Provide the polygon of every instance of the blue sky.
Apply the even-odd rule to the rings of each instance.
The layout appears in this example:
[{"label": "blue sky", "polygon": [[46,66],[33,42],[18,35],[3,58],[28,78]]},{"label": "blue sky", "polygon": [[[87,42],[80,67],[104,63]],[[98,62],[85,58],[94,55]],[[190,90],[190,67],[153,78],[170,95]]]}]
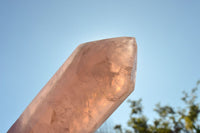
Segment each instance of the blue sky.
[{"label": "blue sky", "polygon": [[[182,95],[183,90],[189,91],[191,88],[195,87],[196,81],[200,79],[200,0],[194,0],[190,1],[184,0],[146,0],[141,1],[131,0],[65,0],[56,1],[50,0],[38,0],[30,1],[20,0],[18,1],[11,0],[7,1],[0,1],[0,98],[0,132],[6,132],[40,90],[48,81],[77,46],[81,43],[107,38],[125,36],[135,36],[138,46],[138,66],[135,91],[127,99],[134,99],[143,98],[144,112],[151,120],[156,116],[152,111],[155,104],[159,102],[176,106],[183,104],[179,99]],[[130,110],[126,100],[110,118],[115,125],[121,123],[125,125],[129,116]]]}]

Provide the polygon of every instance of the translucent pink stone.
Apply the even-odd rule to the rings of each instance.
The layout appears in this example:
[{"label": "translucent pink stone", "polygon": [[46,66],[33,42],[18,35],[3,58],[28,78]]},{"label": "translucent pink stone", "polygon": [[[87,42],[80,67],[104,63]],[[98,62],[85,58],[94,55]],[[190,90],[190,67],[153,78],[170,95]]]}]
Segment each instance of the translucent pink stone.
[{"label": "translucent pink stone", "polygon": [[120,37],[118,38],[114,38],[85,43],[78,46],[76,49],[39,93],[9,130],[8,133],[93,133],[113,112],[127,97],[134,89],[135,83],[137,56],[137,47],[135,39],[131,37]]}]

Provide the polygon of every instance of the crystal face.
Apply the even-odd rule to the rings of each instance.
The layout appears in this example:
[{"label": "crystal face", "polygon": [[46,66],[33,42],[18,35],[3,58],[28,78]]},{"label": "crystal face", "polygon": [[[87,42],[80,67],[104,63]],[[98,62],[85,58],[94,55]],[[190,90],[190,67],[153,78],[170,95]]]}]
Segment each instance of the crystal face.
[{"label": "crystal face", "polygon": [[8,133],[93,133],[113,112],[127,97],[134,89],[135,83],[137,56],[137,47],[135,39],[131,37],[121,37],[117,38],[114,38],[85,43],[78,46],[69,58],[64,63],[39,93],[9,130]]}]

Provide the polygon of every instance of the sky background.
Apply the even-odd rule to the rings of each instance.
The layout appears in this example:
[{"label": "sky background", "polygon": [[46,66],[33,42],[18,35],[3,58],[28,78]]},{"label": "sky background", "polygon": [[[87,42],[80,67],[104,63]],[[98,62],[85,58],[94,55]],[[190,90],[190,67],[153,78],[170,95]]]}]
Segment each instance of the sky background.
[{"label": "sky background", "polygon": [[[148,116],[150,120],[157,116],[152,111],[156,103],[167,104],[174,106],[181,106],[182,102],[180,100],[183,90],[188,91],[196,85],[196,81],[200,79],[200,1],[198,0],[138,0],[56,0],[36,0],[32,1],[22,0],[2,0],[0,3],[0,133],[6,132],[41,89],[54,74],[78,45],[85,42],[108,38],[126,36],[135,37],[138,45],[138,59],[136,83],[135,90],[127,99],[143,99],[144,113]],[[118,124],[126,125],[130,112],[129,104],[125,101],[114,113],[110,118],[113,125]]]}]

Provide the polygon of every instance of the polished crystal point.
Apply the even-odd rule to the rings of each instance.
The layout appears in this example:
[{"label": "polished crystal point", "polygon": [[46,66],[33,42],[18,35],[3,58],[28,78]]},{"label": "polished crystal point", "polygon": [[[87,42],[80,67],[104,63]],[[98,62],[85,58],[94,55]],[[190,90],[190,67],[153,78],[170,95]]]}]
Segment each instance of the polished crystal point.
[{"label": "polished crystal point", "polygon": [[85,43],[78,46],[72,54],[49,81],[29,105],[18,119],[8,131],[8,133],[93,133],[113,112],[127,97],[134,89],[136,72],[137,54],[137,47],[135,39],[131,37],[120,37],[118,38],[114,38]]}]

